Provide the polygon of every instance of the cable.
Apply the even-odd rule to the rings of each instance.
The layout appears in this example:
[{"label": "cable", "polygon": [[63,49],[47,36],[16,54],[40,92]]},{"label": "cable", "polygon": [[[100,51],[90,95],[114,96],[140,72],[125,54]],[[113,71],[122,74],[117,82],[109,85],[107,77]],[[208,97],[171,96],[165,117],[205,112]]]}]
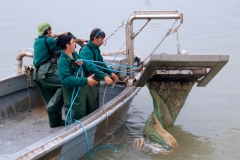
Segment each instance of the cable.
[{"label": "cable", "polygon": [[[80,86],[78,89],[75,96],[74,97],[75,90],[75,86],[72,93],[71,102],[71,103],[65,119],[65,125],[66,127],[69,113],[71,113],[70,116],[70,118],[69,123],[72,124],[72,107],[77,96],[80,90]],[[80,66],[76,75],[77,78],[80,71],[81,70],[82,71],[81,76],[82,78],[83,74],[82,66]]]},{"label": "cable", "polygon": [[126,68],[135,68],[138,66],[128,66],[127,64],[127,66],[115,64],[110,63],[110,62],[97,61],[91,60],[80,59],[76,60],[76,62],[81,61],[89,62],[94,63],[107,64],[111,66],[116,66]]},{"label": "cable", "polygon": [[102,106],[103,110],[106,115],[106,121],[105,130],[105,134],[108,135],[112,136],[112,142],[114,140],[114,136],[110,133],[107,132],[108,118],[107,112],[105,111],[104,104],[105,97],[107,89],[107,83],[105,89],[103,96],[103,101]]},{"label": "cable", "polygon": [[[89,61],[88,63],[89,63],[103,69],[108,70],[113,72],[126,73],[135,73],[135,71],[125,72],[127,71],[122,71],[114,70],[104,67],[97,65],[94,63]],[[83,61],[85,61],[84,59]]]},{"label": "cable", "polygon": [[[71,103],[65,119],[65,127],[67,124],[67,122],[69,114],[70,114],[70,118],[69,123],[72,124],[72,107],[76,98],[77,97],[80,90],[80,86],[78,89],[75,95],[75,86],[72,93],[71,102]],[[75,122],[79,123],[83,129],[85,134],[86,144],[87,154],[88,152],[88,158],[91,160],[92,160],[92,158],[90,153],[88,144],[89,142],[87,132],[84,126],[79,120],[75,120]],[[106,147],[114,149],[115,152],[117,152],[117,149],[114,147],[110,145],[103,145],[105,146],[100,146],[93,151],[95,152],[91,153],[93,154],[100,148],[106,148]],[[83,72],[82,67],[81,65],[76,75],[77,78],[79,73],[81,69],[82,72],[81,77],[83,76]]]},{"label": "cable", "polygon": [[106,145],[100,146],[95,149],[92,153],[91,156],[92,154],[92,158],[93,158],[96,151],[101,148],[111,148],[115,151],[113,152],[117,152],[117,149],[114,147],[108,144]]},{"label": "cable", "polygon": [[76,120],[74,121],[78,123],[82,126],[82,127],[84,131],[86,140],[86,146],[89,160],[90,159],[91,160],[91,157],[88,144],[88,137],[87,132],[84,126],[80,121]]}]

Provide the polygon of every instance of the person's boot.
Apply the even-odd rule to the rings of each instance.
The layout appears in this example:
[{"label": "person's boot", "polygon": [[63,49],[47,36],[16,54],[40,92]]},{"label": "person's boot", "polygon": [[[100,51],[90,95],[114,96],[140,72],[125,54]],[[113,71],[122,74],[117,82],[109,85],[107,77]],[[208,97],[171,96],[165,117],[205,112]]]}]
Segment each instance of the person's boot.
[{"label": "person's boot", "polygon": [[65,122],[64,124],[64,120],[62,120],[61,115],[60,117],[59,113],[49,113],[48,111],[49,123],[50,127],[52,128],[60,126],[64,126]]},{"label": "person's boot", "polygon": [[62,118],[62,112],[60,111],[57,116],[58,116],[59,126],[65,126],[65,122]]}]

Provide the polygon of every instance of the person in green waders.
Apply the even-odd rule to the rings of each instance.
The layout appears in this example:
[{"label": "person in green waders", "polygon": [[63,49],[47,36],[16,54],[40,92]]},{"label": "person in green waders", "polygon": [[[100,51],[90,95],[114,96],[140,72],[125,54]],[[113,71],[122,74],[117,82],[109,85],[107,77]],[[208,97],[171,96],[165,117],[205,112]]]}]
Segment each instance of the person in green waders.
[{"label": "person in green waders", "polygon": [[[57,37],[61,34],[52,35],[52,29],[49,23],[41,23],[38,27],[38,38],[35,39],[34,46],[34,54],[33,63],[35,67],[34,72],[33,79],[37,87],[40,91],[47,105],[47,112],[48,114],[50,127],[64,126],[64,122],[62,119],[62,114],[61,112],[63,104],[62,84],[59,78],[58,73],[57,59],[59,58],[61,50],[62,49],[56,46],[56,40],[52,37]],[[76,41],[81,42],[85,42],[86,40],[77,39]],[[69,34],[67,32],[62,34]]]},{"label": "person in green waders", "polygon": [[[84,72],[86,76],[93,74],[95,75],[95,80],[99,81],[98,82],[98,85],[97,85],[90,87],[91,94],[94,102],[95,107],[98,108],[99,106],[99,91],[100,79],[104,79],[107,84],[108,85],[113,83],[112,79],[108,76],[110,75],[117,83],[119,80],[116,74],[112,73],[114,72],[112,71],[95,66],[90,63],[84,63],[83,66],[84,68]],[[101,56],[99,47],[104,43],[105,34],[101,29],[97,28],[96,28],[94,29],[93,29],[90,35],[90,39],[87,44],[87,45],[82,48],[79,54],[80,54],[81,59],[86,60],[100,61],[102,62],[103,61],[103,57]],[[94,64],[99,65],[103,66],[102,67],[110,69],[104,64],[96,63]]]},{"label": "person in green waders", "polygon": [[[71,104],[71,102],[76,95],[72,108],[72,110],[70,114],[72,114],[72,120],[78,120],[82,118],[90,113],[96,109],[94,105],[88,85],[93,86],[97,84],[98,82],[93,79],[94,74],[86,78],[83,73],[82,70],[81,66],[84,62],[74,62],[80,58],[78,54],[75,50],[76,44],[71,36],[67,35],[61,35],[57,38],[56,42],[57,46],[59,46],[62,50],[60,58],[58,63],[59,75],[61,81],[63,85],[62,87],[63,91],[64,103],[65,114],[67,115],[69,109]],[[69,114],[67,118],[68,124],[69,124],[73,122],[74,121],[70,122],[70,116]],[[79,86],[80,88],[79,92],[78,92]],[[77,92],[78,94],[76,97]]]}]

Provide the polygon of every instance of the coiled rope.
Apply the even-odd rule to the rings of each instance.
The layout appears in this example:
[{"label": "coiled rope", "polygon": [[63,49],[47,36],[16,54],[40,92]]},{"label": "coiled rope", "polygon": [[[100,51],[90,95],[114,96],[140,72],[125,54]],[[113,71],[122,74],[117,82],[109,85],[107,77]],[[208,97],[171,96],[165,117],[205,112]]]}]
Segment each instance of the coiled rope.
[{"label": "coiled rope", "polygon": [[[86,143],[86,147],[88,155],[88,158],[91,160],[92,160],[93,157],[95,152],[99,149],[102,148],[110,148],[114,149],[114,152],[117,152],[117,149],[114,147],[110,145],[105,145],[97,147],[92,154],[92,156],[91,156],[88,144],[89,144],[88,139],[87,131],[86,130],[84,126],[81,121],[77,120],[75,120],[75,122],[80,124],[84,131],[85,135]],[[72,124],[72,107],[77,96],[78,96],[80,90],[80,86],[78,89],[75,95],[75,89],[76,91],[75,86],[72,93],[71,102],[71,103],[65,119],[65,127],[67,124],[67,122],[69,114],[70,114],[70,118],[69,123]],[[77,78],[80,71],[82,71],[81,76],[82,79],[83,73],[82,66],[80,66],[76,75]],[[107,114],[104,109],[104,111],[106,115],[108,120],[108,118]],[[111,133],[106,133],[106,129],[105,127],[105,132],[106,134],[110,134]],[[105,91],[106,93],[106,88]],[[107,128],[107,123],[106,126]]]},{"label": "coiled rope", "polygon": [[[81,88],[79,87],[76,93],[76,95],[75,92],[75,86],[72,93],[72,94],[70,106],[65,119],[65,127],[67,124],[68,116],[70,113],[70,118],[69,123],[72,124],[72,107],[77,96]],[[79,67],[81,68],[79,68],[77,73],[76,76],[77,78],[79,73],[81,71],[82,71],[81,76],[82,79],[83,73],[82,66]],[[74,93],[75,95],[74,97]]]}]

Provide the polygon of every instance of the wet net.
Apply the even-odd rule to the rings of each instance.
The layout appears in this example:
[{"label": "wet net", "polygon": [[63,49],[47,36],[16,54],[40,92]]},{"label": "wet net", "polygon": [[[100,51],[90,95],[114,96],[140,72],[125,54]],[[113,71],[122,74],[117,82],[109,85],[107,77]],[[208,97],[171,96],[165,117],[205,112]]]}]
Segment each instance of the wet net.
[{"label": "wet net", "polygon": [[192,88],[194,84],[201,76],[197,75],[188,74],[184,75],[174,74],[176,75],[165,74],[163,75],[159,74],[155,74],[150,78],[146,84],[152,97],[154,109],[147,121],[143,132],[144,136],[151,140],[153,142],[155,142],[161,145],[167,149],[172,147],[176,147],[178,146],[177,142],[173,136],[163,129],[169,127],[173,125],[179,114],[186,100],[188,95]]}]

